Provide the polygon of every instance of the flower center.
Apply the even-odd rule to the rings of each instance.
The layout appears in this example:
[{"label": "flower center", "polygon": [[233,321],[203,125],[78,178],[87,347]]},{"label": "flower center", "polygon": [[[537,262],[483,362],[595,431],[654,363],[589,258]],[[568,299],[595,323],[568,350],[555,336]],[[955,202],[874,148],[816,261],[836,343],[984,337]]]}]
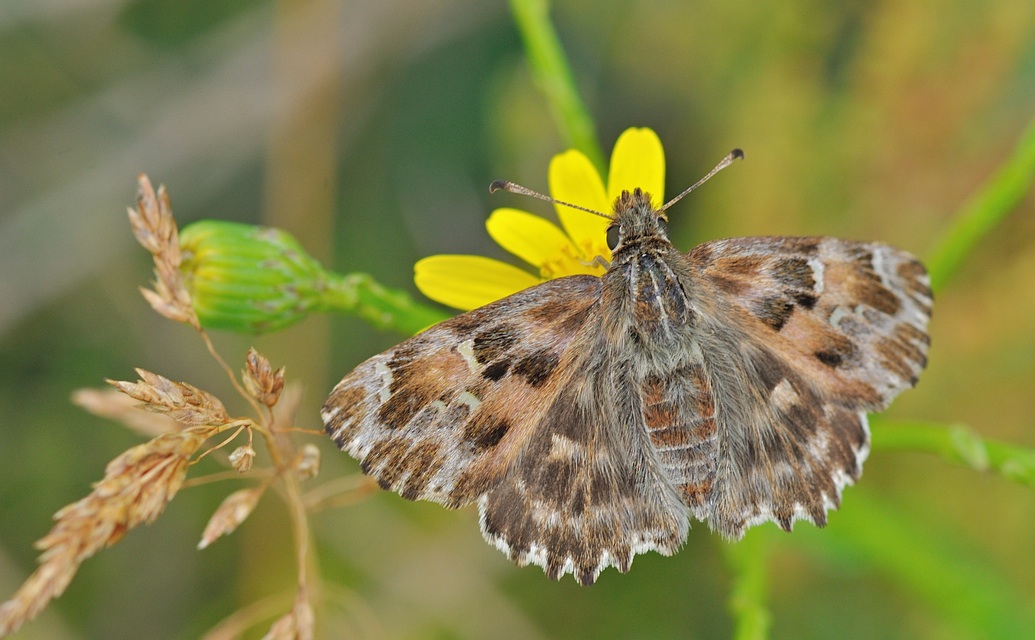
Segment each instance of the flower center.
[{"label": "flower center", "polygon": [[598,243],[590,242],[582,242],[578,248],[573,244],[562,246],[560,251],[547,259],[540,266],[540,276],[545,279],[551,279],[576,274],[602,275],[606,269],[593,259],[598,255],[606,259],[610,259],[610,252],[603,245],[597,246]]}]

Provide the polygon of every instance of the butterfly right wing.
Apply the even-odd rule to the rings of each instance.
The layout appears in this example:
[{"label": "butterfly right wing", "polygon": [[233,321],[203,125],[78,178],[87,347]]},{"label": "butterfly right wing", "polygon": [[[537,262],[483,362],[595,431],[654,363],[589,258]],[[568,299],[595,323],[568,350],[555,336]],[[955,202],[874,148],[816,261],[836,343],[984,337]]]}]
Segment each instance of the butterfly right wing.
[{"label": "butterfly right wing", "polygon": [[405,498],[429,500],[454,508],[470,503],[499,483],[560,391],[562,374],[558,367],[578,333],[592,320],[599,306],[600,279],[590,276],[574,276],[552,280],[443,322],[362,363],[336,385],[321,411],[327,431],[340,447],[361,462],[362,471],[374,477],[383,488],[394,490]]},{"label": "butterfly right wing", "polygon": [[914,257],[886,245],[825,238],[757,237],[715,241],[700,245],[689,253],[691,290],[697,292],[698,324],[716,412],[715,468],[709,488],[707,520],[715,530],[737,539],[748,526],[771,519],[788,531],[796,519],[807,519],[820,526],[826,523],[826,512],[839,506],[842,489],[857,479],[870,445],[866,411],[883,409],[899,392],[914,385],[926,362],[931,295],[925,270]]}]

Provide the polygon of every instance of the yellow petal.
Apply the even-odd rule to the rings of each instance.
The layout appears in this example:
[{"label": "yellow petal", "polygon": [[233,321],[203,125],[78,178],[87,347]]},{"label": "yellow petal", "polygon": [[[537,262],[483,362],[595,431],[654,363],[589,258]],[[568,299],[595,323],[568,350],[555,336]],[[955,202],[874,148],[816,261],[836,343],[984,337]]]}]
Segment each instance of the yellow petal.
[{"label": "yellow petal", "polygon": [[556,226],[543,218],[524,211],[507,208],[501,208],[494,211],[485,224],[490,236],[505,250],[540,269],[550,260],[565,250],[571,243],[567,236]]},{"label": "yellow petal", "polygon": [[414,280],[418,289],[427,297],[448,306],[466,311],[479,307],[531,286],[538,284],[541,280],[514,266],[481,256],[451,255],[436,255],[419,260],[414,267]]},{"label": "yellow petal", "polygon": [[623,190],[631,191],[638,187],[651,195],[652,204],[657,208],[664,203],[665,160],[662,144],[655,132],[647,128],[629,128],[619,137],[612,153],[608,181],[608,196],[612,201],[620,195]]},{"label": "yellow petal", "polygon": [[[610,215],[612,207],[599,174],[589,161],[581,152],[570,150],[554,157],[549,165],[549,182],[551,195],[557,199],[594,210],[606,215]],[[609,221],[604,218],[582,211],[558,205],[556,210],[563,227],[575,245],[579,247],[581,257],[585,260],[592,260],[597,253],[591,253],[588,246],[597,244],[604,245],[606,231]]]}]

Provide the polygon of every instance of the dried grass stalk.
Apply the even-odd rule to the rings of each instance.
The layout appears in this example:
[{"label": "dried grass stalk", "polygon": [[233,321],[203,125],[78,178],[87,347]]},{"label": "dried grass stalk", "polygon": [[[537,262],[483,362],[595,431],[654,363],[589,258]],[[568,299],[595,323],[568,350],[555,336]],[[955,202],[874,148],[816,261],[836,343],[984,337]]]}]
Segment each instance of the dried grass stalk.
[{"label": "dried grass stalk", "polygon": [[148,442],[129,449],[109,463],[104,477],[88,496],[59,510],[54,516],[56,524],[48,534],[35,544],[41,550],[40,565],[10,600],[0,605],[0,637],[6,636],[34,617],[52,600],[62,593],[83,561],[99,550],[115,543],[129,530],[143,523],[153,522],[182,485],[190,460],[204,441],[219,431],[221,427],[206,425],[161,435]]},{"label": "dried grass stalk", "polygon": [[172,214],[170,202],[164,186],[160,186],[156,193],[148,177],[141,173],[138,177],[138,192],[136,209],[128,209],[131,227],[138,242],[153,255],[155,279],[152,290],[142,288],[141,293],[156,312],[165,317],[178,322],[190,324],[196,329],[201,328],[189,294],[184,284],[180,269],[181,261],[177,226]]}]

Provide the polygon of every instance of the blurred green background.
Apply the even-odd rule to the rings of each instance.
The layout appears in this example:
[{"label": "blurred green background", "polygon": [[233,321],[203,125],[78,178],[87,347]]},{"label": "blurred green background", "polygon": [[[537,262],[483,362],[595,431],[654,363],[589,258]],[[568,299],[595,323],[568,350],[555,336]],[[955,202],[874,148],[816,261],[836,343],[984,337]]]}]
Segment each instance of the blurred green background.
[{"label": "blurred green background", "polygon": [[[432,253],[472,253],[504,258],[482,226],[493,207],[518,205],[551,216],[550,206],[486,193],[490,180],[503,177],[545,192],[548,160],[566,146],[530,74],[508,6],[502,2],[367,0],[294,2],[170,0],[14,0],[0,7],[0,599],[6,599],[35,567],[32,543],[49,529],[51,513],[86,494],[108,460],[141,439],[122,426],[88,415],[68,401],[73,389],[133,378],[137,365],[218,393],[238,414],[245,411],[193,332],[154,315],[136,290],[150,279],[150,257],[134,243],[125,218],[139,171],[168,186],[179,223],[215,217],[280,226],[337,271],[367,271],[386,285],[409,289],[414,261]],[[1035,110],[1035,4],[1031,0],[753,3],[573,0],[554,3],[553,18],[606,152],[628,126],[650,126],[666,144],[668,195],[690,185],[735,145],[748,157],[669,212],[677,246],[733,235],[820,234],[883,240],[923,256],[955,212],[1009,154]],[[768,525],[751,533],[765,544],[774,638],[1035,637],[1035,505],[1032,489],[920,454],[875,452],[824,531],[802,522],[790,536]],[[548,581],[538,568],[519,569],[481,540],[474,508],[455,512],[381,492],[353,506],[313,517],[319,562],[331,602],[321,614],[326,638],[729,637],[734,627],[726,608],[732,580],[722,540],[697,525],[677,557],[639,556],[628,576],[609,569],[592,589]],[[239,532],[201,552],[194,550],[208,516],[237,481],[183,490],[160,520],[85,563],[68,591],[17,638],[194,638],[240,607],[270,596],[291,597],[295,567],[284,505],[271,495]],[[937,297],[930,364],[918,387],[897,400],[887,417],[967,424],[983,436],[1035,448],[1035,200],[1029,192],[1016,211],[987,238]],[[314,317],[280,334],[254,338],[216,334],[217,346],[236,367],[252,343],[306,387],[299,425],[319,429],[318,409],[330,387],[356,363],[400,339],[347,317]],[[323,481],[356,472],[356,463],[316,437],[324,452]],[[206,461],[192,475],[220,468]]]}]

